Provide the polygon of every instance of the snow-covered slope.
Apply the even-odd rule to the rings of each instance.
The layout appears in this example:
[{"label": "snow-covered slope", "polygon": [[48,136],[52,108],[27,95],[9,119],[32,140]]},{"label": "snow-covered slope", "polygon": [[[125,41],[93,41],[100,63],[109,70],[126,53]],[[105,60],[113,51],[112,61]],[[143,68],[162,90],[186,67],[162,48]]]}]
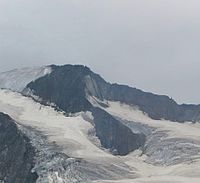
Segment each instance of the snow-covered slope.
[{"label": "snow-covered slope", "polygon": [[[34,146],[39,152],[37,159],[36,157],[37,165],[34,170],[40,176],[38,183],[48,182],[49,183],[53,182],[70,183],[87,182],[88,180],[109,179],[122,179],[122,177],[133,177],[134,175],[130,167],[117,158],[93,143],[92,137],[88,137],[88,132],[94,128],[89,121],[93,119],[90,112],[82,112],[69,117],[64,116],[61,112],[57,112],[53,108],[39,104],[29,98],[25,97],[18,93],[6,90],[0,90],[0,111],[10,115],[17,122],[19,127],[31,140]],[[88,121],[84,120],[88,118]]]},{"label": "snow-covered slope", "polygon": [[93,97],[92,104],[100,107],[120,120],[134,131],[140,130],[144,132],[148,137],[146,144],[144,149],[133,152],[126,156],[114,156],[94,143],[88,135],[88,132],[93,129],[93,125],[88,121],[92,121],[93,117],[90,112],[81,112],[68,117],[50,107],[44,106],[18,93],[5,90],[0,90],[0,111],[8,114],[19,123],[18,127],[32,139],[32,143],[39,152],[36,165],[34,169],[40,176],[38,183],[47,182],[75,183],[79,182],[108,183],[161,183],[165,182],[170,183],[185,183],[192,182],[196,183],[200,182],[200,172],[199,168],[200,164],[200,124],[184,123],[184,124],[162,120],[153,120],[136,108],[117,102],[105,101],[105,105],[100,105],[94,102],[98,100]]},{"label": "snow-covered slope", "polygon": [[[33,170],[39,177],[37,183],[87,183],[91,182],[96,183],[164,183],[177,183],[200,182],[200,125],[199,120],[200,106],[188,105],[180,105],[166,96],[160,96],[138,90],[130,87],[107,83],[102,78],[95,74],[88,68],[80,66],[65,65],[67,66],[53,66],[37,68],[28,68],[10,71],[0,74],[0,88],[7,88],[5,89],[0,89],[0,112],[6,113],[14,119],[18,124],[18,129],[29,139],[36,150],[35,165]],[[63,110],[63,113],[55,110],[47,104],[52,103],[55,108],[59,110]],[[33,99],[24,96],[27,90],[28,92],[27,96],[36,97]],[[127,149],[127,151],[119,154],[120,150]],[[183,120],[181,115],[186,115]],[[132,144],[134,148],[130,147]],[[41,77],[42,79],[36,80]],[[21,91],[24,95],[20,94]]]},{"label": "snow-covered slope", "polygon": [[[110,155],[97,147],[90,142],[87,137],[87,132],[93,127],[89,122],[85,121],[80,113],[71,117],[66,117],[61,113],[56,111],[52,108],[47,106],[43,106],[35,102],[31,98],[24,97],[20,94],[5,90],[0,90],[0,111],[9,114],[10,116],[21,124],[30,126],[45,133],[51,142],[56,141],[59,145],[67,148],[62,150],[68,154],[68,155],[79,158],[90,158],[94,157],[95,158],[103,156],[109,157]],[[85,113],[89,119],[91,114],[89,113]]]},{"label": "snow-covered slope", "polygon": [[[118,102],[108,101],[104,101],[108,107],[102,107],[106,111],[122,121],[125,124],[134,131],[141,130],[147,135],[147,139],[146,144],[143,151],[136,151],[124,157],[119,158],[128,165],[135,168],[137,173],[139,173],[140,177],[135,179],[127,179],[116,181],[96,181],[94,182],[116,183],[120,182],[121,183],[164,183],[162,182],[171,183],[186,183],[191,182],[196,183],[200,182],[200,171],[198,167],[200,166],[200,123],[193,123],[189,122],[185,123],[180,123],[164,120],[154,120],[150,118],[136,107],[131,106]],[[96,106],[101,107],[98,102],[98,99],[94,98],[90,98],[90,101]]]},{"label": "snow-covered slope", "polygon": [[49,66],[45,66],[43,67],[38,67],[28,68],[16,69],[14,70],[1,73],[0,74],[0,88],[10,89],[11,90],[21,92],[26,86],[26,85],[32,81],[34,81],[39,78],[51,73],[51,67]]}]

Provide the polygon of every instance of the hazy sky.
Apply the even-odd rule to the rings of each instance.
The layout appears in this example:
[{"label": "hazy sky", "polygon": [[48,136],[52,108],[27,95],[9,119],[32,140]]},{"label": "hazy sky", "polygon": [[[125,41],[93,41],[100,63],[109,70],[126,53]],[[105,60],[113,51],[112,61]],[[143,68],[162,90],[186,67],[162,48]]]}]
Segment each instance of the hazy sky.
[{"label": "hazy sky", "polygon": [[108,81],[128,84],[144,90],[162,94],[166,94],[178,101],[180,103],[184,102],[191,103],[200,103],[200,86],[199,82],[200,76],[200,0],[0,0],[0,71],[10,70],[16,67],[21,67],[37,65],[56,64],[79,63],[87,65],[96,72],[100,73]]}]

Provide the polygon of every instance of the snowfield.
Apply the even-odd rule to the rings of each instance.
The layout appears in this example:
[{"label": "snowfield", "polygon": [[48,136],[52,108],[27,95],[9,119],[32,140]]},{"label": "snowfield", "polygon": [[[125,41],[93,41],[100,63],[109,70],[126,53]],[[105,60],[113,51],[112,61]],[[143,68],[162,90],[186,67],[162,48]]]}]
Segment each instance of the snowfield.
[{"label": "snowfield", "polygon": [[[53,108],[47,106],[43,106],[35,102],[31,98],[24,97],[20,94],[9,91],[4,90],[0,90],[0,111],[8,114],[20,124],[23,125],[29,126],[36,129],[40,131],[47,136],[50,142],[55,142],[63,148],[63,152],[72,157],[81,158],[97,158],[102,156],[105,157],[110,157],[111,155],[101,150],[90,142],[87,137],[87,132],[93,127],[90,123],[84,120],[81,113],[73,116],[75,117],[66,117],[60,112],[55,111]],[[88,117],[89,119],[90,115],[88,111]]]},{"label": "snowfield", "polygon": [[43,67],[36,67],[30,68],[14,69],[14,70],[1,73],[0,74],[0,88],[11,89],[9,90],[21,92],[26,86],[28,84],[33,81],[34,81],[39,78],[51,73],[51,67],[45,66]]},{"label": "snowfield", "polygon": [[[89,112],[76,114],[69,117],[64,116],[62,112],[57,112],[52,108],[47,106],[43,106],[29,98],[25,97],[18,93],[5,90],[0,90],[0,111],[10,115],[18,124],[20,129],[31,139],[34,146],[39,152],[36,167],[33,169],[38,173],[40,177],[37,183],[42,183],[46,182],[51,183],[57,182],[61,183],[72,183],[85,182],[89,180],[108,179],[122,179],[122,177],[135,177],[134,173],[132,173],[130,168],[119,159],[113,156],[108,152],[101,149],[98,146],[94,145],[88,136],[88,131],[92,129],[93,127],[90,122],[83,120],[93,118]],[[52,169],[54,170],[52,174]]]},{"label": "snowfield", "polygon": [[[159,154],[158,150],[162,153],[167,153],[167,156],[162,154],[163,158],[161,161],[166,162],[170,161],[170,159],[164,159],[169,158],[168,155],[179,156],[180,162],[176,164],[175,158],[170,166],[161,163],[161,165],[154,165],[155,159],[151,161],[148,161],[149,157],[145,155],[141,156],[141,152],[135,152],[125,157],[120,157],[130,166],[135,167],[142,177],[134,180],[115,181],[122,183],[131,183],[129,182],[138,183],[187,183],[189,182],[196,183],[200,182],[200,124],[198,123],[194,124],[189,122],[185,123],[180,123],[163,120],[154,120],[150,118],[136,107],[134,107],[118,102],[107,101],[106,103],[109,107],[104,109],[112,115],[121,119],[129,121],[129,123],[137,122],[143,125],[147,125],[153,129],[155,134],[164,133],[157,145],[157,149],[153,149],[154,153],[156,153],[156,159]],[[194,155],[191,154],[186,154],[186,156],[181,157],[181,155],[185,153],[186,150],[184,148],[189,148],[189,153],[190,153],[194,150]],[[178,155],[174,153],[179,150],[179,142],[181,142],[184,141],[183,146],[180,151]],[[173,146],[173,152],[169,151],[171,146]],[[164,152],[158,148],[162,148],[167,152]],[[147,149],[148,145],[149,138],[147,141]],[[196,152],[195,150],[196,146],[198,148]],[[151,149],[154,144],[151,144]],[[168,143],[164,144],[166,140]],[[190,147],[186,145],[190,144]],[[111,181],[105,181],[106,183]],[[171,144],[169,143],[171,139]],[[153,139],[155,143],[155,139]],[[190,143],[192,142],[192,146]],[[151,154],[148,155],[151,156]]]},{"label": "snowfield", "polygon": [[[186,183],[190,182],[195,183],[200,183],[200,123],[194,124],[189,122],[184,124],[162,120],[153,120],[136,108],[117,102],[105,101],[109,108],[102,108],[120,120],[133,130],[142,130],[149,135],[144,151],[138,150],[123,157],[111,155],[109,152],[100,148],[93,143],[88,136],[88,133],[93,127],[89,121],[93,119],[90,112],[74,114],[69,117],[64,116],[62,112],[56,112],[53,108],[41,105],[29,98],[25,97],[20,94],[6,90],[0,90],[0,111],[9,114],[13,119],[17,121],[20,129],[30,137],[34,139],[32,143],[38,149],[42,149],[40,153],[45,155],[39,157],[38,164],[34,169],[43,175],[45,166],[55,167],[55,171],[51,173],[47,172],[47,177],[46,182],[71,183],[85,182],[102,183]],[[43,141],[28,129],[30,128],[38,132],[38,136],[40,135],[46,137]],[[49,155],[48,151],[55,151],[59,153],[59,157],[52,153]],[[63,163],[67,164],[68,170],[60,168]],[[44,143],[55,144],[53,148],[50,146],[44,147]],[[93,105],[99,105],[95,103],[96,99],[93,99]],[[51,157],[51,161],[45,157],[47,155]],[[44,182],[44,179],[41,178],[38,183]],[[75,161],[78,159],[85,161],[83,162]]]},{"label": "snowfield", "polygon": [[139,108],[135,107],[132,107],[128,105],[117,102],[108,101],[109,108],[104,109],[108,112],[114,116],[130,121],[139,122],[139,123],[148,125],[157,129],[160,130],[166,131],[170,137],[190,138],[193,139],[200,140],[200,123],[195,123],[195,124],[191,122],[181,123],[164,120],[155,120],[151,119],[148,115],[137,109]]}]

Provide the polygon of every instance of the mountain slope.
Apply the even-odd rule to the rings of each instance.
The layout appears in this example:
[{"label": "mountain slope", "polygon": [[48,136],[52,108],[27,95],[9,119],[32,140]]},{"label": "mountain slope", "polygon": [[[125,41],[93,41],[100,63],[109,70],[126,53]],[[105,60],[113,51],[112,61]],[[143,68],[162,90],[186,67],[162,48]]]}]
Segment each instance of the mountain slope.
[{"label": "mountain slope", "polygon": [[93,108],[92,113],[94,119],[93,121],[95,125],[96,135],[100,139],[101,143],[105,148],[109,149],[113,152],[114,151],[115,155],[126,155],[130,152],[143,147],[145,143],[146,139],[145,135],[142,133],[135,133],[133,132],[119,121],[109,114],[104,110],[99,108]]},{"label": "mountain slope", "polygon": [[161,95],[157,95],[150,93],[144,92],[138,89],[123,85],[111,84],[102,79],[100,76],[94,73],[88,68],[83,66],[77,65],[66,65],[64,66],[52,66],[52,73],[29,83],[23,93],[27,95],[33,95],[37,96],[42,100],[43,104],[52,103],[56,104],[56,106],[67,113],[72,112],[86,111],[91,109],[92,107],[90,102],[88,102],[88,97],[93,96],[101,100],[101,101],[105,100],[118,101],[129,105],[136,106],[142,111],[148,114],[151,118],[156,119],[161,119],[163,118],[168,120],[182,122],[187,121],[191,121],[195,122],[200,121],[200,105],[179,105],[172,99],[166,96]]},{"label": "mountain slope", "polygon": [[[30,79],[24,82],[23,78],[30,75],[25,71],[22,79],[20,75],[15,75],[15,80],[22,84],[19,91],[22,93],[16,93],[16,87],[12,88],[7,88],[14,91],[0,90],[0,111],[9,114],[18,124],[19,133],[25,134],[30,141],[32,145],[36,150],[35,158],[35,165],[32,171],[37,173],[38,177],[36,183],[51,182],[66,183],[98,183],[109,182],[113,183],[122,182],[126,183],[133,182],[137,183],[146,182],[152,183],[155,182],[159,183],[166,182],[174,183],[179,182],[200,182],[200,173],[199,169],[200,161],[200,123],[190,123],[193,122],[198,122],[200,118],[199,105],[179,105],[173,100],[166,96],[152,94],[127,86],[108,83],[98,75],[94,73],[87,67],[79,65],[74,65],[57,66],[48,66],[49,72]],[[0,83],[6,83],[10,80],[5,80],[13,72],[8,72],[6,77],[0,80]],[[179,122],[189,121],[189,123],[181,123]],[[0,134],[4,134],[4,129]]]},{"label": "mountain slope", "polygon": [[[37,152],[35,160],[37,165],[33,169],[39,176],[37,183],[49,182],[84,183],[88,182],[95,183],[100,183],[107,182],[116,183],[120,182],[127,183],[131,182],[138,183],[144,182],[151,183],[156,182],[160,183],[167,182],[173,183],[180,182],[184,183],[191,182],[198,183],[200,179],[199,164],[200,166],[200,128],[199,123],[194,124],[190,123],[181,123],[166,121],[153,120],[137,109],[128,105],[122,104],[118,102],[104,101],[107,107],[97,101],[96,103],[102,110],[108,112],[104,115],[110,114],[113,120],[117,125],[119,121],[130,129],[135,133],[141,132],[147,136],[147,141],[145,141],[144,147],[125,156],[114,156],[100,146],[95,139],[98,140],[90,133],[93,128],[92,122],[96,114],[91,115],[91,112],[77,113],[68,117],[50,107],[42,105],[29,98],[25,97],[18,93],[4,90],[0,90],[0,111],[7,113],[19,123],[23,127],[21,129],[31,141]],[[119,134],[122,141],[125,134]],[[108,126],[108,130],[112,128],[113,125]],[[100,120],[103,124],[104,120]],[[117,119],[117,123],[114,119],[113,118]],[[102,131],[106,132],[107,129]],[[100,127],[100,130],[104,128]]]},{"label": "mountain slope", "polygon": [[29,139],[20,132],[17,127],[15,123],[9,116],[2,113],[0,113],[0,182],[3,181],[6,183],[35,183],[38,177],[36,173],[32,173],[32,169],[34,166],[34,161],[35,151],[31,144],[30,143]]},{"label": "mountain slope", "polygon": [[[94,143],[95,136],[89,135],[89,131],[94,129],[91,123],[85,120],[85,118],[92,119],[91,113],[81,113],[68,117],[64,116],[63,113],[57,112],[53,108],[39,104],[29,98],[25,97],[18,93],[4,90],[0,90],[0,110],[10,115],[13,119],[17,120],[21,130],[31,141],[34,147],[37,151],[35,159],[35,166],[33,170],[37,173],[39,177],[36,183],[42,183],[46,182],[50,183],[54,182],[57,183],[70,183],[89,182],[93,180],[100,180],[104,179],[117,180],[124,178],[136,178],[136,173],[132,172],[131,168],[125,164],[121,160],[114,156],[108,151],[104,150],[101,146]],[[10,151],[11,155],[14,152]],[[2,168],[6,166],[5,164]]]},{"label": "mountain slope", "polygon": [[51,73],[51,68],[47,66],[48,67],[41,67],[17,69],[11,71],[0,73],[0,88],[11,89],[11,90],[20,92],[25,88],[27,84],[41,77],[46,75],[47,74]]},{"label": "mountain slope", "polygon": [[32,94],[41,98],[43,104],[52,103],[53,103],[62,110],[68,113],[73,112],[87,111],[88,110],[92,107],[88,100],[86,99],[84,90],[85,90],[84,76],[88,75],[91,71],[87,68],[82,66],[77,66],[67,65],[62,67],[56,66],[51,66],[52,68],[52,73],[43,77],[40,78],[28,84],[26,88],[23,92],[23,93],[28,95]]}]

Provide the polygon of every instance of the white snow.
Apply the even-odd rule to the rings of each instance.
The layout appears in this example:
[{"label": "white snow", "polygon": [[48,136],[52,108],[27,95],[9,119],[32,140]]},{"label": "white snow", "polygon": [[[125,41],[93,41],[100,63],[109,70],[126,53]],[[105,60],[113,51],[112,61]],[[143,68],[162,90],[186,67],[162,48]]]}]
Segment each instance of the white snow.
[{"label": "white snow", "polygon": [[[89,140],[87,136],[87,132],[93,127],[90,123],[84,120],[81,113],[72,117],[65,117],[62,113],[55,111],[52,107],[43,106],[35,102],[31,99],[23,96],[21,94],[5,90],[0,90],[0,111],[8,114],[14,119],[18,122],[23,125],[27,125],[37,129],[47,136],[50,142],[55,142],[63,148],[63,152],[72,157],[90,159],[101,157],[110,157],[111,155],[107,153],[100,149],[96,146]],[[91,116],[87,117],[91,119]]]},{"label": "white snow", "polygon": [[43,67],[36,67],[30,68],[14,69],[14,70],[1,73],[0,74],[0,88],[9,89],[11,90],[20,92],[21,91],[26,87],[26,85],[32,81],[34,81],[39,78],[51,73],[51,67],[45,66]]},{"label": "white snow", "polygon": [[[140,151],[136,151],[124,157],[115,157],[108,153],[100,149],[96,146],[88,139],[87,132],[92,129],[92,125],[84,119],[92,119],[91,113],[80,113],[66,118],[61,112],[57,112],[52,107],[43,106],[29,98],[22,96],[21,94],[5,90],[0,90],[0,111],[9,114],[14,119],[21,124],[33,127],[42,132],[47,137],[50,142],[56,142],[61,147],[63,147],[63,152],[72,157],[82,158],[87,160],[91,160],[98,163],[103,164],[107,161],[111,161],[115,164],[120,162],[124,163],[133,169],[139,177],[135,179],[111,180],[102,180],[92,182],[94,183],[186,183],[190,182],[195,183],[200,183],[200,161],[196,161],[190,164],[181,164],[170,166],[156,166],[145,162],[145,156],[140,156],[141,152]],[[163,120],[152,120],[145,114],[136,108],[117,102],[106,101],[109,107],[103,109],[114,115],[127,120],[147,124],[158,129],[167,131],[170,137],[176,137],[200,140],[200,125],[196,124],[186,123],[182,124]],[[56,173],[57,180],[62,182],[61,178]]]},{"label": "white snow", "polygon": [[194,124],[190,122],[182,123],[174,122],[166,120],[155,120],[151,119],[148,115],[139,110],[137,107],[133,107],[128,105],[117,102],[108,101],[109,108],[103,108],[109,113],[113,115],[129,121],[139,122],[140,123],[149,125],[149,126],[157,128],[158,130],[162,130],[167,131],[171,138],[172,137],[188,138],[200,140],[200,123],[196,123]]},{"label": "white snow", "polygon": [[[131,167],[135,168],[140,177],[135,179],[113,180],[95,181],[92,183],[186,183],[190,182],[195,183],[200,183],[200,160],[197,160],[189,164],[185,163],[180,164],[171,166],[156,166],[145,162],[146,156],[144,155],[141,156],[141,152],[138,150],[124,157],[119,157],[123,163],[124,162]],[[120,118],[126,120],[131,121],[138,122],[142,124],[147,124],[148,126],[156,128],[158,131],[162,131],[162,130],[167,132],[170,138],[174,138],[172,137],[200,140],[200,123],[193,124],[189,122],[185,123],[184,124],[165,120],[155,120],[151,119],[148,115],[139,110],[135,105],[135,107],[120,103],[121,102],[104,101],[108,108],[104,108],[98,105],[98,99],[94,98],[89,98],[90,102],[95,106],[100,107],[105,110],[112,115]]]}]

